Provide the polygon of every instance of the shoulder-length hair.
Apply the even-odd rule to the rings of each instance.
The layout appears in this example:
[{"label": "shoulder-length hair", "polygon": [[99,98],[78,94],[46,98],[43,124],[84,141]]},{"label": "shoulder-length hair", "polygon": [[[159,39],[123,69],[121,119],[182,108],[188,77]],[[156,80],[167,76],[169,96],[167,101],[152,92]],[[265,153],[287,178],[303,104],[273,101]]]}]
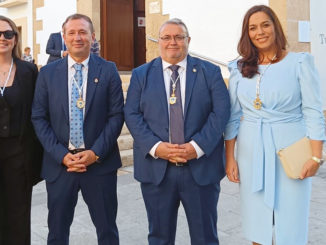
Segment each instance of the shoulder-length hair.
[{"label": "shoulder-length hair", "polygon": [[14,47],[12,51],[12,55],[14,59],[15,58],[20,59],[22,54],[21,47],[21,43],[20,34],[18,29],[15,23],[10,19],[4,16],[0,15],[0,21],[4,21],[7,22],[15,33],[15,43]]},{"label": "shoulder-length hair", "polygon": [[263,12],[269,16],[274,25],[275,35],[275,39],[276,57],[281,57],[282,51],[286,49],[287,41],[283,31],[282,27],[278,18],[274,11],[270,7],[263,5],[256,5],[249,9],[245,15],[243,20],[241,36],[237,48],[239,55],[243,57],[238,61],[238,65],[241,72],[244,77],[252,78],[256,73],[257,75],[258,71],[259,52],[252,42],[249,36],[249,20],[252,15],[258,12]]}]

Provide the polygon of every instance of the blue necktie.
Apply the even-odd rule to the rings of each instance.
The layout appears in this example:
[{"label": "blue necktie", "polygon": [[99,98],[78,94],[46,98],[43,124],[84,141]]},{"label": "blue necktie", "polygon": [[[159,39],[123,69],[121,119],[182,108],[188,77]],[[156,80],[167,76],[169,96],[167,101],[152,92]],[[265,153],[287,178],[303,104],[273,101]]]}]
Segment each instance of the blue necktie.
[{"label": "blue necktie", "polygon": [[178,70],[180,66],[176,65],[172,65],[168,68],[172,70],[172,74],[170,84],[170,97],[172,94],[173,89],[172,86],[174,81],[176,83],[175,94],[176,98],[176,102],[174,104],[170,104],[170,131],[171,143],[178,144],[182,144],[185,142],[184,135],[184,122],[182,106],[181,94],[180,83],[180,79],[179,75]]},{"label": "blue necktie", "polygon": [[71,112],[70,125],[70,142],[77,148],[78,148],[84,143],[83,134],[83,108],[78,108],[76,103],[79,97],[79,93],[78,88],[75,83],[75,82],[78,84],[79,88],[82,88],[83,81],[82,76],[82,66],[84,65],[76,63],[73,66],[76,71],[74,77],[75,81],[72,83],[71,100],[70,108]]}]

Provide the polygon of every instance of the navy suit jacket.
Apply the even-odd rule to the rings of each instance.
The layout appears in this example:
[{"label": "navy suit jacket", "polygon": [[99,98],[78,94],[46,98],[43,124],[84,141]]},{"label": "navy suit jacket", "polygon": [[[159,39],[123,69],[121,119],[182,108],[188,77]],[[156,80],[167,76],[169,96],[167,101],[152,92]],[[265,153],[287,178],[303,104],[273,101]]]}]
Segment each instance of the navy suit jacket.
[{"label": "navy suit jacket", "polygon": [[[104,174],[115,170],[121,166],[121,161],[117,141],[119,135],[123,124],[123,96],[120,77],[114,64],[94,55],[90,55],[88,73],[85,114],[83,128],[85,148],[93,150],[101,162],[90,165],[87,169],[88,172],[96,174]],[[68,153],[69,135],[69,115],[68,92],[68,59],[66,57],[41,68],[37,81],[32,111],[32,119],[36,133],[45,150],[43,160],[42,177],[50,182],[55,180],[59,175],[61,171],[66,171],[66,167],[62,163],[64,156]]]},{"label": "navy suit jacket", "polygon": [[[228,121],[230,113],[230,105],[228,92],[220,72],[220,68],[208,62],[188,56],[187,61],[186,84],[184,115],[184,128],[185,142],[195,141],[204,152],[206,154],[198,159],[189,160],[189,163],[193,177],[199,185],[206,185],[219,182],[225,176],[224,163],[224,145],[223,132]],[[148,153],[151,149],[158,141],[169,142],[169,120],[167,99],[164,82],[161,57],[156,59],[133,70],[126,103],[124,110],[126,123],[134,139],[134,174],[136,179],[141,182],[146,183],[160,184],[164,177],[167,165],[167,161],[163,159],[155,159]]]},{"label": "navy suit jacket", "polygon": [[47,64],[61,58],[61,52],[63,49],[63,42],[62,37],[60,32],[56,32],[58,33],[51,33],[47,43],[46,49],[46,53],[49,54],[49,58],[48,59]]}]

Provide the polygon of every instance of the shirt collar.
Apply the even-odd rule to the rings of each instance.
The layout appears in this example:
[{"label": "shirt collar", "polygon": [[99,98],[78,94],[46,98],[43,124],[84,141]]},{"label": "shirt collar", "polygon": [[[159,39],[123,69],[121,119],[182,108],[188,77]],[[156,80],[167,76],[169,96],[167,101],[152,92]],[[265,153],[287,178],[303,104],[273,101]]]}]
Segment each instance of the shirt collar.
[{"label": "shirt collar", "polygon": [[[75,61],[75,59],[74,61],[70,55],[68,55],[68,66],[69,68],[73,68],[73,65],[78,62]],[[88,56],[87,59],[86,59],[82,62],[80,63],[86,68],[88,68],[88,65],[90,56]]]},{"label": "shirt collar", "polygon": [[[177,65],[181,66],[180,67],[180,68],[185,69],[186,69],[187,63],[187,55],[183,60],[176,64]],[[173,64],[171,64],[167,62],[162,59],[162,64],[164,72],[167,68],[168,70],[168,67],[172,65]]]}]

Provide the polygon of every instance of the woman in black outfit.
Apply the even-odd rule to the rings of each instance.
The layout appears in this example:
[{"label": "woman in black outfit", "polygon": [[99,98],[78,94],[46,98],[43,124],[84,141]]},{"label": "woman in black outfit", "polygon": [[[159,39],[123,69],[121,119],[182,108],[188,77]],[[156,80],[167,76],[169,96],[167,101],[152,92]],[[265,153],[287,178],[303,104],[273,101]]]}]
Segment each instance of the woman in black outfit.
[{"label": "woman in black outfit", "polygon": [[42,149],[36,138],[31,121],[31,108],[35,84],[38,72],[37,67],[33,64],[20,60],[21,48],[19,34],[18,30],[14,22],[4,16],[0,16],[0,106],[0,209],[0,244],[7,245],[30,245],[30,217],[32,186],[39,181]]}]

